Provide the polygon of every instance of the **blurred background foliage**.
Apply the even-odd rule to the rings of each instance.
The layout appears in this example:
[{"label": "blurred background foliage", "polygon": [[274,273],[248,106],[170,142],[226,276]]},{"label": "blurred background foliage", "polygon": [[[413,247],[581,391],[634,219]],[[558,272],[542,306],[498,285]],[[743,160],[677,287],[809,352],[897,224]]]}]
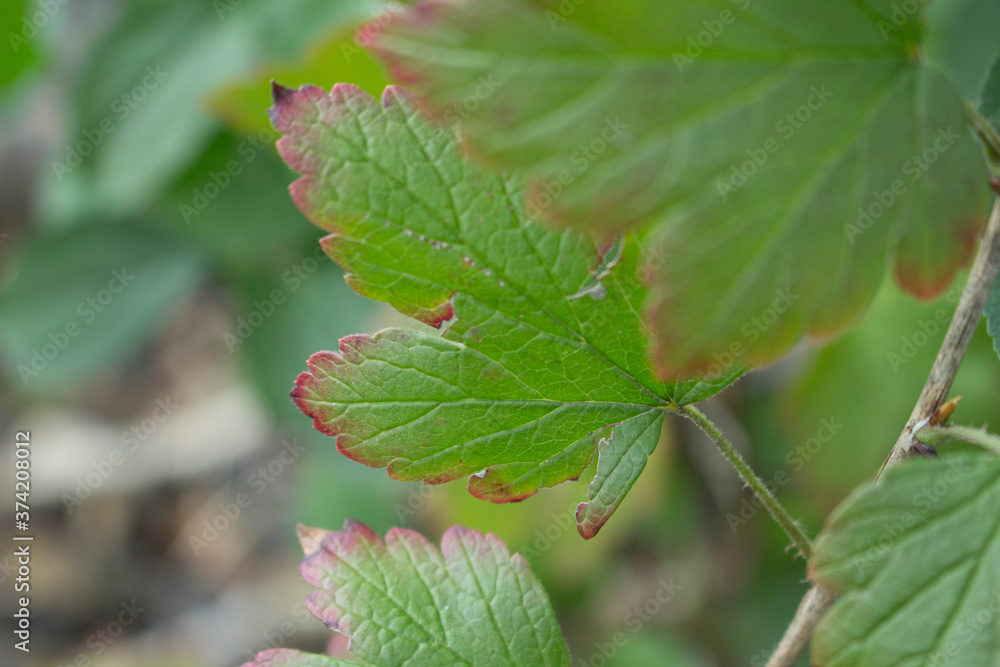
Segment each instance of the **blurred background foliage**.
[{"label": "blurred background foliage", "polygon": [[[320,233],[299,215],[285,191],[294,176],[278,159],[266,114],[272,77],[289,86],[350,81],[376,95],[388,81],[355,38],[355,26],[386,7],[380,0],[13,0],[0,6],[0,241],[0,424],[7,461],[14,429],[33,430],[33,527],[37,535],[33,577],[34,652],[3,659],[4,664],[67,665],[229,666],[239,664],[259,649],[282,645],[342,654],[346,646],[302,609],[294,529],[297,522],[335,528],[350,516],[383,531],[396,524],[415,527],[435,539],[453,522],[496,533],[527,556],[552,596],[578,665],[762,665],[804,591],[802,564],[784,552],[785,540],[705,439],[682,422],[669,429],[627,502],[597,539],[583,544],[571,519],[584,484],[564,484],[517,505],[496,506],[473,499],[459,483],[437,488],[398,483],[342,458],[288,401],[289,387],[311,352],[335,347],[338,337],[405,322],[401,316],[349,292],[338,268],[315,250]],[[872,477],[908,415],[942,338],[954,301],[917,304],[887,284],[858,328],[825,348],[803,348],[778,365],[752,374],[705,407],[812,532],[853,486]],[[929,51],[973,103],[1000,45],[991,31],[1000,21],[996,0],[942,0],[931,5]],[[980,424],[995,416],[1000,367],[984,332],[978,332],[956,385],[959,421]],[[661,580],[680,586],[668,604],[642,610]],[[124,628],[116,626],[123,603],[140,609]],[[0,568],[5,587],[12,575],[9,557]]]}]

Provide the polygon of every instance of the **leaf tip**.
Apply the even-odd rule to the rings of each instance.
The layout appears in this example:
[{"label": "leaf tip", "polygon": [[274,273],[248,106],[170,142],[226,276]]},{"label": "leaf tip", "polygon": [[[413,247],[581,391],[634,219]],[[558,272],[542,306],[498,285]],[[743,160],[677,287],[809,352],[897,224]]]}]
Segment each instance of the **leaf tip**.
[{"label": "leaf tip", "polygon": [[578,532],[584,540],[589,540],[595,537],[607,521],[610,515],[601,517],[595,516],[589,510],[590,502],[583,502],[578,505],[575,516],[576,519]]},{"label": "leaf tip", "polygon": [[271,94],[274,105],[278,106],[290,102],[296,90],[278,83],[275,79],[271,79]]},{"label": "leaf tip", "polygon": [[984,222],[982,216],[977,216],[957,225],[949,242],[944,242],[941,251],[944,256],[932,264],[907,257],[904,253],[897,255],[894,268],[896,281],[902,289],[920,301],[928,302],[940,297],[951,284],[958,270],[968,265],[972,258],[981,235]]},{"label": "leaf tip", "polygon": [[304,85],[297,89],[288,88],[272,80],[271,85],[271,91],[273,106],[268,109],[268,115],[273,126],[280,132],[288,132],[291,127],[291,121],[302,113],[315,112],[315,102],[327,96],[323,89],[311,84]]},{"label": "leaf tip", "polygon": [[323,542],[327,536],[332,534],[328,531],[299,524],[297,526],[297,536],[305,557],[308,557],[318,552],[322,547]]}]

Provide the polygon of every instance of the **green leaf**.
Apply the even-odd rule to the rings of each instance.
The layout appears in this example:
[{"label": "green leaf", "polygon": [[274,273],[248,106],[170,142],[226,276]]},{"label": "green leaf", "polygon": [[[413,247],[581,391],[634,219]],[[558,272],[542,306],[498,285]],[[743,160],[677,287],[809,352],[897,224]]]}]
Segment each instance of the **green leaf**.
[{"label": "green leaf", "polygon": [[775,358],[805,336],[824,339],[848,327],[871,301],[890,262],[899,284],[913,295],[928,299],[942,292],[971,254],[987,211],[988,177],[982,151],[969,129],[964,103],[944,73],[920,61],[921,20],[890,0],[803,3],[796,0],[708,2],[549,3],[550,12],[522,0],[473,0],[464,3],[426,2],[392,20],[375,45],[397,79],[413,86],[440,113],[460,111],[462,133],[475,151],[506,167],[529,168],[528,207],[557,222],[607,232],[648,224],[645,262],[658,265],[649,318],[656,335],[655,365],[662,378],[705,368],[723,358],[754,364]]},{"label": "green leaf", "polygon": [[298,214],[288,197],[287,188],[288,171],[273,149],[274,131],[270,130],[246,137],[220,133],[205,150],[201,157],[173,187],[170,193],[159,200],[158,218],[169,231],[211,256],[226,273],[239,276],[268,274],[277,278],[300,263],[314,250],[315,232],[306,225],[287,224],[298,219]]},{"label": "green leaf", "polygon": [[1000,54],[1000,42],[994,38],[993,26],[1000,24],[1000,4],[992,0],[949,0],[945,2],[929,2],[924,4],[925,19],[932,28],[927,32],[922,53],[926,53],[928,61],[937,64],[951,76],[964,98],[972,102],[977,102],[991,65]]},{"label": "green leaf", "polygon": [[251,68],[257,49],[251,13],[235,11],[221,21],[217,8],[230,5],[177,0],[128,3],[120,17],[85,58],[76,81],[76,116],[65,146],[56,152],[44,194],[48,217],[70,219],[81,214],[129,214],[152,201],[192,162],[217,131],[217,123],[203,111],[203,99],[214,89]]},{"label": "green leaf", "polygon": [[[0,88],[6,88],[34,63],[36,57],[34,41],[39,38],[40,28],[36,22],[33,4],[26,0],[16,0],[5,4],[0,10],[0,34],[6,43],[4,47],[4,66],[0,71]],[[46,16],[45,24],[49,22]],[[44,25],[40,30],[44,31]]]},{"label": "green leaf", "polygon": [[613,513],[645,467],[646,460],[659,441],[663,420],[657,410],[651,410],[629,419],[614,427],[611,436],[599,441],[599,456],[597,473],[588,490],[589,501],[580,505],[576,514],[579,530],[583,537],[589,539],[595,535]]},{"label": "green leaf", "polygon": [[[993,65],[982,93],[982,101],[980,107],[980,113],[990,124],[996,132],[1000,133],[1000,56]],[[988,331],[994,342],[994,348],[1000,355],[1000,275],[995,282],[984,311],[987,322]]]},{"label": "green leaf", "polygon": [[[638,312],[644,292],[636,280],[636,245],[633,239],[615,238],[603,244],[575,231],[553,232],[526,218],[518,204],[522,183],[517,175],[503,176],[477,168],[459,158],[451,133],[431,127],[418,116],[416,102],[403,89],[387,88],[382,106],[359,88],[340,84],[329,95],[317,87],[276,88],[272,119],[284,136],[277,146],[288,164],[305,175],[290,187],[298,207],[317,225],[332,232],[321,244],[346,271],[348,284],[360,294],[388,302],[403,313],[444,330],[441,336],[421,331],[390,329],[371,336],[351,336],[340,341],[340,352],[318,352],[298,380],[292,397],[320,430],[337,437],[337,447],[344,455],[370,466],[386,467],[394,479],[440,483],[467,476],[472,494],[498,503],[525,499],[540,488],[576,478],[589,466],[598,437],[608,427],[645,414],[658,423],[679,405],[701,400],[732,382],[738,374],[665,384],[655,380],[644,352],[646,337]],[[628,448],[632,441],[620,435],[612,446]],[[623,493],[632,482],[615,481],[612,487]]]},{"label": "green leaf", "polygon": [[299,569],[305,581],[318,589],[305,600],[308,609],[331,628],[351,637],[350,652],[375,666],[395,667],[399,665],[569,665],[569,655],[547,595],[521,555],[511,555],[501,539],[455,525],[444,534],[440,551],[420,534],[407,529],[391,528],[384,540],[361,523],[348,521],[342,533],[299,528],[306,557]]},{"label": "green leaf", "polygon": [[152,230],[123,223],[85,226],[39,236],[18,247],[0,294],[0,351],[4,353],[7,373],[30,391],[49,395],[54,388],[64,389],[67,383],[79,381],[132,353],[154,333],[196,289],[205,272],[202,258]]},{"label": "green leaf", "polygon": [[980,107],[980,112],[990,123],[996,132],[1000,133],[1000,57],[998,57],[991,69],[986,83],[982,92],[982,99]]},{"label": "green leaf", "polygon": [[[64,146],[58,148],[43,186],[43,218],[60,222],[74,222],[82,215],[127,215],[153,202],[195,161],[218,131],[218,120],[208,111],[217,92],[253,75],[261,78],[261,89],[266,95],[266,63],[295,62],[318,37],[372,15],[381,3],[370,0],[291,0],[277,4],[263,0],[146,0],[124,3],[108,29],[82,57],[74,79],[76,112]],[[256,122],[265,122],[264,101],[257,99]],[[234,158],[243,165],[242,155]]]},{"label": "green leaf", "polygon": [[994,343],[994,348],[1000,356],[1000,275],[998,275],[985,306],[984,312],[987,322],[987,331],[992,338]]},{"label": "green leaf", "polygon": [[272,649],[264,651],[257,655],[255,661],[246,663],[241,667],[341,667],[358,664],[321,655],[303,653],[298,651],[286,649]]},{"label": "green leaf", "polygon": [[840,599],[820,623],[813,638],[813,664],[834,667],[873,665],[961,665],[965,667],[995,666],[1000,637],[1000,461],[986,454],[964,454],[939,459],[914,461],[890,470],[880,483],[857,490],[832,515],[816,543],[815,556],[810,565],[812,579],[840,594]]}]

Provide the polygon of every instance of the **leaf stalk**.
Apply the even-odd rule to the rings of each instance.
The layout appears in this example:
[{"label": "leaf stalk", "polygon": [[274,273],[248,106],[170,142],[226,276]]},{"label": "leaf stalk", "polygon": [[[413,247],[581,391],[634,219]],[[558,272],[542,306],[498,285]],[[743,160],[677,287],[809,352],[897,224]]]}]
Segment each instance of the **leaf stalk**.
[{"label": "leaf stalk", "polygon": [[685,405],[679,412],[694,423],[708,436],[754,494],[789,537],[802,556],[808,560],[812,556],[813,548],[811,542],[802,529],[740,454],[711,421],[699,410],[692,405]]}]

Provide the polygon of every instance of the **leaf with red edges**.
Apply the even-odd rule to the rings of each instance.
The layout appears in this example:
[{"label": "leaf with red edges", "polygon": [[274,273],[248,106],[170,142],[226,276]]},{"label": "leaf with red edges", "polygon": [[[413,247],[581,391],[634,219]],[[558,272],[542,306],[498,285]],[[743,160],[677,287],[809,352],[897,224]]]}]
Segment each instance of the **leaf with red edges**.
[{"label": "leaf with red edges", "polygon": [[598,470],[588,490],[589,501],[579,505],[576,514],[579,531],[583,537],[588,539],[594,536],[607,521],[635,482],[645,466],[646,460],[658,443],[663,421],[653,410],[639,415],[614,426],[610,437],[600,440]]},{"label": "leaf with red edges", "polygon": [[[458,154],[453,134],[424,122],[411,95],[398,88],[387,88],[381,104],[357,88],[339,83],[330,94],[310,85],[295,91],[276,86],[271,118],[283,135],[277,146],[286,162],[304,175],[290,187],[297,206],[317,225],[330,232],[321,245],[345,269],[347,282],[360,294],[389,303],[402,312],[443,330],[441,336],[398,328],[342,339],[338,351],[318,352],[298,380],[291,396],[321,431],[335,437],[338,450],[365,465],[383,467],[396,479],[440,483],[468,476],[471,493],[494,502],[521,501],[541,488],[579,477],[591,462],[599,433],[639,415],[651,415],[659,422],[679,405],[699,401],[734,381],[738,373],[667,383],[656,380],[644,351],[647,335],[638,311],[645,292],[635,276],[640,271],[635,238],[619,237],[600,242],[581,232],[549,230],[526,217],[521,207],[522,180],[515,174],[501,175],[472,165]],[[628,488],[627,484],[588,534],[596,533]],[[614,448],[632,446],[626,438],[616,438]]]},{"label": "leaf with red edges", "polygon": [[306,556],[299,567],[304,580],[318,589],[307,598],[306,607],[329,627],[350,637],[350,651],[373,666],[392,667],[403,665],[568,666],[569,655],[547,595],[521,555],[511,555],[500,538],[454,525],[443,536],[440,551],[415,530],[391,528],[384,540],[366,526],[349,520],[342,532],[313,531],[302,541]]},{"label": "leaf with red edges", "polygon": [[896,0],[701,2],[560,3],[556,0],[470,0],[460,3],[426,0],[388,20],[373,47],[397,78],[412,86],[440,116],[457,118],[472,150],[505,168],[526,168],[528,208],[558,223],[605,232],[647,224],[644,264],[655,273],[648,318],[655,337],[653,356],[659,377],[676,377],[729,362],[752,365],[774,359],[806,336],[824,339],[849,327],[870,303],[889,265],[903,289],[923,300],[939,295],[971,256],[988,204],[988,175],[982,151],[969,128],[965,105],[949,79],[921,58],[922,17],[909,15],[900,23]]},{"label": "leaf with red edges", "polygon": [[355,666],[359,664],[322,655],[310,654],[288,649],[271,649],[259,653],[254,661],[246,663],[241,667],[345,667]]}]

